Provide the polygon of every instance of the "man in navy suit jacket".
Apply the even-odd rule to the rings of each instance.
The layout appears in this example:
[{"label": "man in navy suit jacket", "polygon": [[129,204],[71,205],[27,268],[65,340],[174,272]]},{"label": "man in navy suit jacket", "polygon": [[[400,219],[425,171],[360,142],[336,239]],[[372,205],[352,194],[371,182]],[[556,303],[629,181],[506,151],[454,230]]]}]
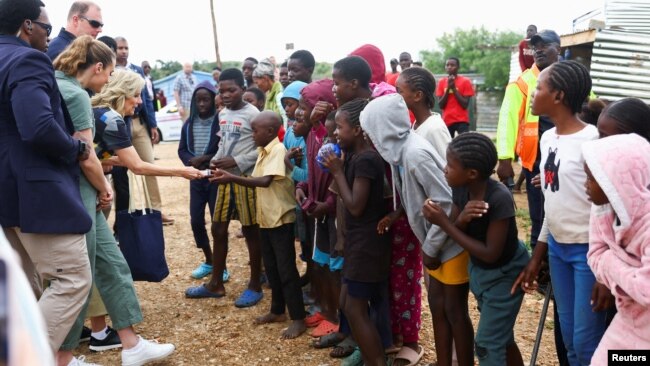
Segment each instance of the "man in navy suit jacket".
[{"label": "man in navy suit jacket", "polygon": [[[41,0],[0,0],[0,224],[6,237],[21,256],[24,268],[40,298],[39,305],[46,321],[50,345],[54,353],[58,350],[88,297],[92,280],[84,234],[90,230],[92,222],[82,203],[79,188],[79,161],[87,158],[91,152],[90,145],[72,137],[72,123],[65,115],[51,62],[45,53],[51,26]],[[51,285],[40,294],[40,280],[49,280]]]}]

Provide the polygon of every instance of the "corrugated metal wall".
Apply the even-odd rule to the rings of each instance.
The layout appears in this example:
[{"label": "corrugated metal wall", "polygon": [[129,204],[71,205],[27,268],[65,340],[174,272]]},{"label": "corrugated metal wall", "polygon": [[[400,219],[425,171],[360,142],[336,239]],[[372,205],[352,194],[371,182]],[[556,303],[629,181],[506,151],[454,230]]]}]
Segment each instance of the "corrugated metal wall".
[{"label": "corrugated metal wall", "polygon": [[613,28],[617,27],[625,29],[632,32],[641,33],[646,33],[650,34],[650,0],[609,0],[605,2],[605,18],[606,28]]},{"label": "corrugated metal wall", "polygon": [[650,35],[642,33],[632,33],[628,31],[603,30],[597,33],[593,48],[593,54],[591,62],[591,73],[593,84],[593,91],[599,96],[613,101],[626,97],[638,97],[650,105]]},{"label": "corrugated metal wall", "polygon": [[513,51],[511,54],[510,62],[509,77],[508,83],[510,83],[516,81],[519,76],[522,73],[520,64],[519,63],[519,51],[517,47],[517,50]]}]

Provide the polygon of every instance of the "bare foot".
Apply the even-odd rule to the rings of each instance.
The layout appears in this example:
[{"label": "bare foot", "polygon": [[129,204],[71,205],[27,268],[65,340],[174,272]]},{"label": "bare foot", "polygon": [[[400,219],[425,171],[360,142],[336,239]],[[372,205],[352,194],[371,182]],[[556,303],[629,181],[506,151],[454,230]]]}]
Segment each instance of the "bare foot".
[{"label": "bare foot", "polygon": [[256,318],[254,321],[255,324],[259,325],[278,322],[282,322],[286,321],[286,315],[284,314],[278,314],[268,313],[264,315]]},{"label": "bare foot", "polygon": [[290,325],[282,334],[282,339],[293,339],[299,336],[306,331],[306,326],[304,320],[292,320],[291,324]]}]

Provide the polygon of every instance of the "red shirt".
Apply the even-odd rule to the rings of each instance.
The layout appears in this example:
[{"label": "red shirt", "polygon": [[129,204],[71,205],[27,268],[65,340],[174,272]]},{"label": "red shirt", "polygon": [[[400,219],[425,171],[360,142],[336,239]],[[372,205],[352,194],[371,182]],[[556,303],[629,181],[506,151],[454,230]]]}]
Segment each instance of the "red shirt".
[{"label": "red shirt", "polygon": [[399,72],[395,73],[389,72],[390,73],[386,73],[386,82],[391,85],[394,86],[396,86],[396,81],[400,74]]},{"label": "red shirt", "polygon": [[[463,109],[453,93],[448,95],[446,105],[444,109],[442,109],[442,116],[446,125],[449,126],[457,122],[469,122],[469,113],[467,109]],[[456,90],[461,94],[466,97],[474,96],[474,90],[470,80],[462,76],[457,75],[455,80]],[[442,78],[438,83],[436,91],[436,96],[440,99],[444,94],[447,88],[448,78]]]},{"label": "red shirt", "polygon": [[519,42],[519,62],[521,70],[524,71],[527,69],[531,68],[534,63],[534,52],[528,45],[528,41],[525,39]]}]

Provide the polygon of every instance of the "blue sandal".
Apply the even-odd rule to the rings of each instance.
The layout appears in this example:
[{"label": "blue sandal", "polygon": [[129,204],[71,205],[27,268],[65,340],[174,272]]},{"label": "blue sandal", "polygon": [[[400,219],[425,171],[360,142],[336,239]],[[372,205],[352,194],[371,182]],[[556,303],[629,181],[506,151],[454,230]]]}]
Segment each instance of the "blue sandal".
[{"label": "blue sandal", "polygon": [[360,366],[364,365],[362,355],[360,350],[359,347],[355,347],[355,348],[352,354],[342,360],[340,364],[342,366]]},{"label": "blue sandal", "polygon": [[239,308],[244,308],[253,306],[257,304],[263,297],[263,292],[256,292],[250,289],[246,289],[235,302],[235,306]]},{"label": "blue sandal", "polygon": [[225,296],[225,294],[215,293],[208,290],[206,286],[202,284],[198,286],[188,288],[185,292],[185,296],[188,298],[220,298]]},{"label": "blue sandal", "polygon": [[213,266],[205,263],[201,263],[191,274],[191,277],[195,279],[201,279],[211,274],[213,269]]}]

